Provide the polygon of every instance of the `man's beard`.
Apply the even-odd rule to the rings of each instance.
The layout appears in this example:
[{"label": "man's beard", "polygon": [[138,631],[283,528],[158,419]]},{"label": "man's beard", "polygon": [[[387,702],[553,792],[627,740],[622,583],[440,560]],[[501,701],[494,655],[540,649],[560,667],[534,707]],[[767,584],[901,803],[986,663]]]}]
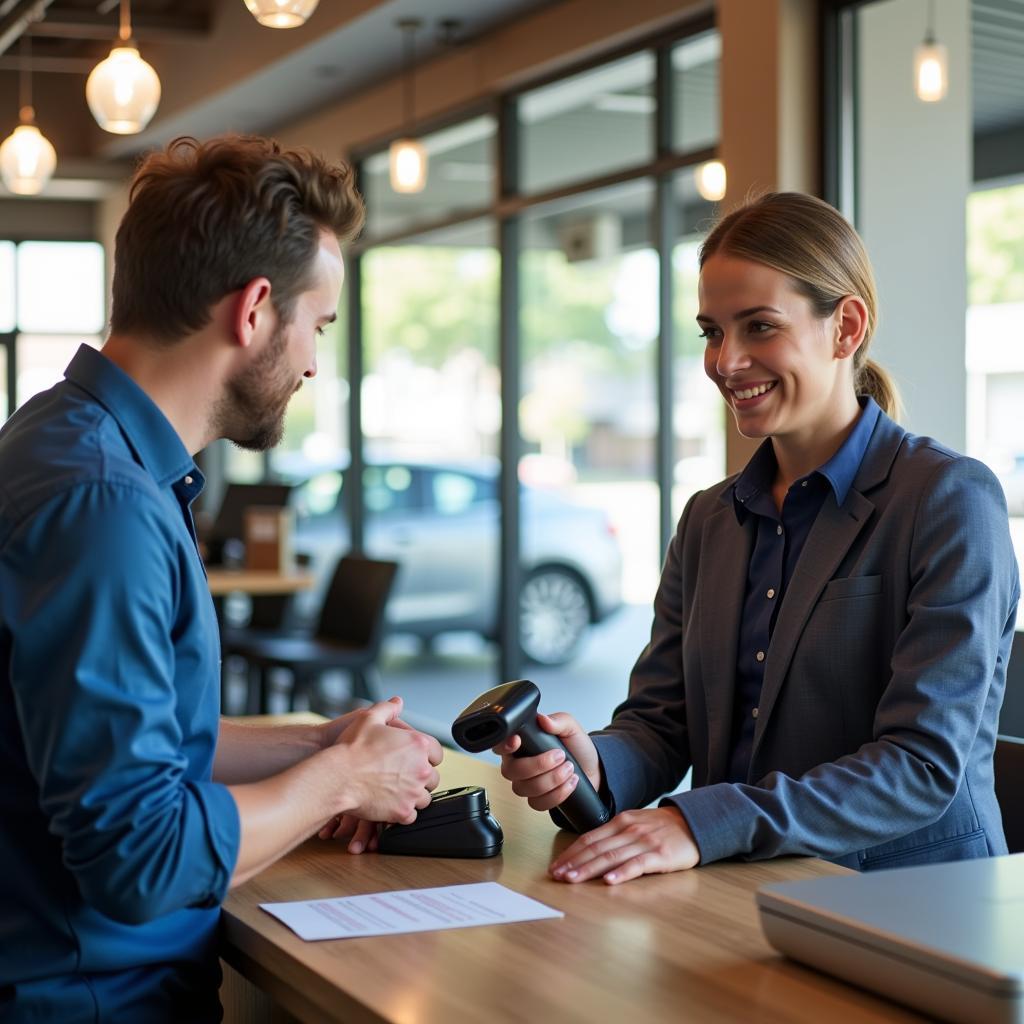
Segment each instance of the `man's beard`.
[{"label": "man's beard", "polygon": [[261,452],[277,446],[283,437],[286,411],[291,398],[301,385],[301,381],[295,383],[285,355],[287,346],[286,325],[279,324],[264,350],[251,365],[227,382],[226,392],[219,402],[214,414],[218,436],[225,437],[244,449]]}]

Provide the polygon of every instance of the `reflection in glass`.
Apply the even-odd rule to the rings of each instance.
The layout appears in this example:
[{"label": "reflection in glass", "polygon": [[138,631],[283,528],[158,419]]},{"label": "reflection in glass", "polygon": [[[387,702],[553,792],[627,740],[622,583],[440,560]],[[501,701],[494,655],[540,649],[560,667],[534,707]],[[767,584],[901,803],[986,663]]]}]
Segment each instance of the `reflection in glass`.
[{"label": "reflection in glass", "polygon": [[673,81],[673,149],[686,152],[716,145],[720,134],[719,111],[719,82],[721,43],[718,32],[713,30],[690,38],[673,48],[672,55]]},{"label": "reflection in glass", "polygon": [[362,163],[362,188],[367,207],[366,236],[379,237],[415,225],[439,221],[458,213],[483,208],[494,199],[494,180],[496,121],[492,116],[481,116],[420,137],[416,141],[424,147],[429,161],[429,172],[424,189],[408,194],[399,194],[391,186],[389,152],[385,150],[367,157]]},{"label": "reflection in glass", "polygon": [[585,180],[650,160],[654,154],[654,81],[655,61],[653,55],[645,51],[524,94],[518,104],[521,145],[520,179],[523,192],[538,192],[578,180]]}]

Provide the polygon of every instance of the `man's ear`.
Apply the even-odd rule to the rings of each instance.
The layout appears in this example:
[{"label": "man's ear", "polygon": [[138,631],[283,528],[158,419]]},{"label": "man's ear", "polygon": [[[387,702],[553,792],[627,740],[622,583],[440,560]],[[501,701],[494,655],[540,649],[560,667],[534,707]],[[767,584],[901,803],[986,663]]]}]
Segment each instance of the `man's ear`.
[{"label": "man's ear", "polygon": [[840,300],[833,315],[835,326],[835,353],[838,358],[847,358],[852,356],[862,344],[867,331],[869,317],[865,302],[859,296],[849,295]]},{"label": "man's ear", "polygon": [[233,312],[231,325],[238,343],[244,348],[250,345],[268,317],[272,318],[276,315],[271,302],[271,284],[266,277],[259,277],[251,280],[238,292]]}]

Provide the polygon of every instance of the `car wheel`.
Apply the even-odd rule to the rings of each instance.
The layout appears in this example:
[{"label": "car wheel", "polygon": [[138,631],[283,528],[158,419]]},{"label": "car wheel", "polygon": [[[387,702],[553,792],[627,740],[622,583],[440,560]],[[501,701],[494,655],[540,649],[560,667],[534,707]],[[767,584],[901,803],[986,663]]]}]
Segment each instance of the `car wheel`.
[{"label": "car wheel", "polygon": [[523,583],[520,593],[520,632],[522,652],[528,660],[537,664],[554,666],[566,663],[574,656],[591,618],[588,594],[585,585],[580,578],[569,572],[555,568],[541,568],[532,572]]}]

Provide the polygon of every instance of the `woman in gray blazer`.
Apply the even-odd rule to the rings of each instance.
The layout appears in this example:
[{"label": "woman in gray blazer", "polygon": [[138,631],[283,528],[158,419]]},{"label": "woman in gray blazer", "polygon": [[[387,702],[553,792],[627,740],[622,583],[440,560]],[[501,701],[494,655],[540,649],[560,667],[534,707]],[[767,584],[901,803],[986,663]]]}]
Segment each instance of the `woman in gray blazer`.
[{"label": "woman in gray blazer", "polygon": [[[817,855],[861,870],[1006,853],[993,782],[993,750],[1020,587],[1002,490],[987,467],[897,426],[897,393],[885,372],[866,356],[877,318],[873,273],[859,236],[832,207],[807,195],[770,193],[723,218],[701,248],[698,322],[706,339],[705,367],[745,436],[765,439],[743,472],[691,497],[670,546],[655,601],[651,638],[632,671],[628,695],[608,727],[589,737],[567,713],[540,717],[543,727],[560,736],[616,813],[610,822],[575,841],[551,866],[552,877],[571,882],[600,877],[613,885],[647,873],[679,870],[725,858],[758,859],[787,854]],[[515,738],[501,748],[503,773],[534,808],[554,812],[578,781],[560,751],[514,760]],[[692,790],[673,793],[692,766]]]}]

